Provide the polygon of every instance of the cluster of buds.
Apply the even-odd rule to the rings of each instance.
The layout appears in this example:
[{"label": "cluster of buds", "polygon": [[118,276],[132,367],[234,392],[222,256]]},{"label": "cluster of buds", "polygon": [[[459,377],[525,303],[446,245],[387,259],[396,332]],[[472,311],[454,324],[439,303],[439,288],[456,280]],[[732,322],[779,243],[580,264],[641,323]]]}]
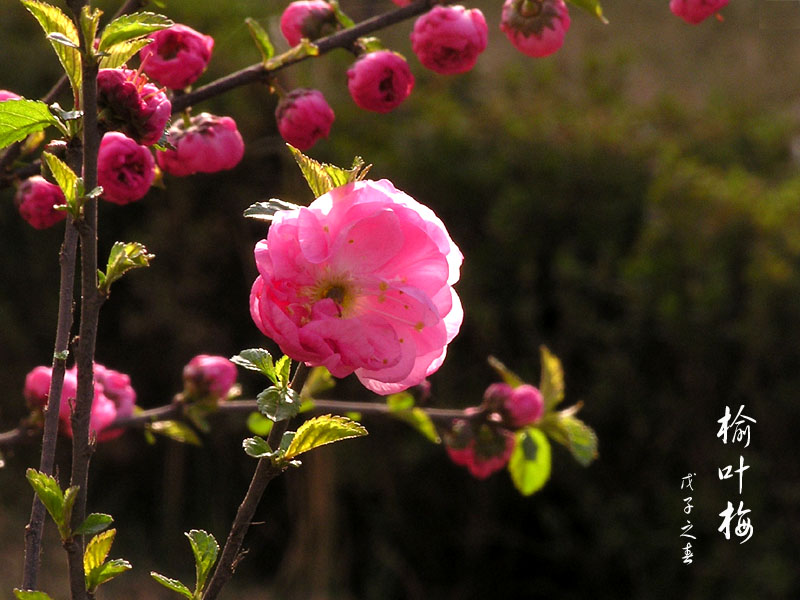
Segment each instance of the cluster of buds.
[{"label": "cluster of buds", "polygon": [[537,423],[543,417],[544,403],[541,392],[535,386],[524,384],[514,387],[504,383],[494,383],[486,389],[482,405],[467,412],[467,418],[454,421],[449,430],[443,434],[449,456],[456,464],[464,466],[476,477],[482,479],[503,468],[508,463],[515,445],[514,431]]},{"label": "cluster of buds", "polygon": [[117,69],[101,69],[98,74],[97,81],[98,123],[106,131],[120,131],[138,143],[149,146],[158,142],[161,138],[171,113],[171,103],[163,91],[148,81],[147,77],[138,72],[123,68]]},{"label": "cluster of buds", "polygon": [[[137,395],[131,385],[129,376],[95,363],[94,368],[94,392],[90,417],[90,435],[95,436],[98,442],[108,441],[122,435],[123,429],[108,429],[117,418],[127,417],[133,414]],[[25,378],[24,396],[31,410],[44,410],[48,403],[48,397],[52,374],[52,368],[44,366],[37,366]],[[72,429],[71,416],[77,394],[77,368],[66,370],[59,406],[59,416],[60,432],[72,438]]]}]

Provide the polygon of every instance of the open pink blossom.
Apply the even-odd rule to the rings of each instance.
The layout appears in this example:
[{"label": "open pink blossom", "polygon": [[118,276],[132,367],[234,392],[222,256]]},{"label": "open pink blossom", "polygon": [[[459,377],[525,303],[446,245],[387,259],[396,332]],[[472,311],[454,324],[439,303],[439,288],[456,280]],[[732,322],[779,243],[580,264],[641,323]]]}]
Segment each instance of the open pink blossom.
[{"label": "open pink blossom", "polygon": [[52,367],[42,366],[37,366],[27,374],[25,381],[23,393],[27,403],[30,408],[42,409],[46,408],[52,374]]},{"label": "open pink blossom", "polygon": [[710,16],[716,13],[730,2],[728,0],[670,0],[670,10],[676,15],[680,17],[690,24],[698,24]]},{"label": "open pink blossom", "polygon": [[394,187],[390,182],[365,180],[336,188],[316,199],[309,207],[276,213],[266,239],[256,244],[255,255],[259,275],[252,288],[250,300],[251,315],[261,331],[278,343],[284,353],[311,366],[324,365],[337,378],[354,372],[367,388],[381,395],[396,392],[419,383],[442,365],[447,346],[459,330],[464,315],[453,285],[458,279],[462,256],[438,217],[429,209]]},{"label": "open pink blossom", "polygon": [[211,396],[220,399],[226,398],[236,380],[237,374],[235,365],[228,359],[222,356],[206,355],[197,355],[184,367],[183,372],[184,388],[187,395],[201,398]]},{"label": "open pink blossom", "polygon": [[304,151],[310,148],[321,138],[328,137],[335,116],[333,111],[320,91],[312,89],[299,88],[291,91],[279,103],[276,109],[276,117],[278,129],[283,139],[294,147]]},{"label": "open pink blossom", "polygon": [[562,46],[565,35],[570,25],[570,19],[567,7],[564,0],[505,0],[502,11],[500,28],[517,49],[528,56],[537,57],[544,57],[554,53]]},{"label": "open pink blossom", "polygon": [[145,146],[140,145],[122,133],[118,132],[109,132],[104,135],[100,145],[98,157],[98,182],[103,188],[102,198],[110,202],[122,205],[141,199],[148,191],[155,177],[155,162],[149,149]]},{"label": "open pink blossom", "polygon": [[51,183],[37,175],[27,179],[20,184],[15,195],[15,203],[23,219],[36,229],[44,229],[50,227],[66,218],[66,212],[62,210],[56,210],[54,206],[63,205],[66,201],[64,195],[59,186]]},{"label": "open pink blossom", "polygon": [[381,50],[361,55],[347,71],[348,83],[348,88],[352,98],[359,107],[363,109],[381,113],[389,112],[401,104],[412,91],[414,84],[414,78],[406,61],[402,55],[389,50]]},{"label": "open pink blossom", "polygon": [[20,99],[21,97],[15,93],[7,90],[0,89],[0,102],[7,100]]},{"label": "open pink blossom", "polygon": [[427,68],[441,74],[458,74],[466,72],[473,68],[480,53],[486,49],[488,37],[488,28],[482,12],[478,9],[466,9],[460,5],[451,6],[437,5],[432,10],[418,18],[410,35],[413,50],[422,64]]},{"label": "open pink blossom", "polygon": [[171,114],[171,104],[164,92],[148,81],[144,75],[128,69],[100,69],[97,79],[97,99],[99,112],[98,121],[104,131],[121,131],[138,143],[149,146],[159,141]]},{"label": "open pink blossom", "polygon": [[336,31],[339,25],[334,11],[330,4],[324,0],[297,0],[289,4],[281,15],[280,24],[280,29],[290,46],[299,44],[302,38],[306,38],[312,41]]},{"label": "open pink blossom", "polygon": [[191,125],[186,129],[183,122],[179,121],[169,129],[167,141],[176,148],[163,151],[157,151],[156,158],[159,165],[163,170],[175,176],[185,176],[197,173],[212,173],[233,168],[240,162],[244,154],[244,143],[234,120],[226,116],[216,116],[205,112],[191,118]]},{"label": "open pink blossom", "polygon": [[214,39],[182,24],[176,24],[168,28],[157,31],[148,35],[154,41],[139,51],[143,70],[150,78],[171,89],[182,89],[192,84],[206,70],[214,45]]}]

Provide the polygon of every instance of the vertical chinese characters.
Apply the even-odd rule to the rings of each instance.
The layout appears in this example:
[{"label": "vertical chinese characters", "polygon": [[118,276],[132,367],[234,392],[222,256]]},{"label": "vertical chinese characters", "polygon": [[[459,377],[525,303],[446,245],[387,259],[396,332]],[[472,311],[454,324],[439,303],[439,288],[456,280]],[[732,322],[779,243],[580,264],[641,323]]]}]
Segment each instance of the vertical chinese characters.
[{"label": "vertical chinese characters", "polygon": [[[733,419],[730,407],[726,405],[723,417],[716,421],[721,425],[716,435],[725,444],[734,444],[744,442],[744,448],[748,447],[750,443],[750,423],[756,423],[755,419],[744,414],[744,405],[741,405]],[[744,507],[744,502],[740,499],[736,509],[731,501],[727,501],[727,506],[719,515],[722,519],[722,523],[718,529],[724,536],[727,541],[731,539],[731,527],[735,516],[736,520],[733,531],[737,537],[742,538],[740,544],[745,543],[753,536],[753,525],[748,514],[752,511]],[[718,477],[720,481],[732,478],[734,473],[738,473],[738,490],[740,497],[742,493],[744,472],[751,467],[745,464],[744,456],[739,454],[739,466],[735,471],[732,464],[718,469]]]},{"label": "vertical chinese characters", "polygon": [[[687,565],[692,563],[693,559],[692,544],[692,540],[696,540],[696,536],[690,533],[693,526],[690,520],[687,517],[686,524],[681,527],[680,538],[687,538],[687,542],[683,549],[683,557],[682,562]],[[693,477],[697,474],[693,473],[689,473],[681,479],[681,490],[686,489],[693,492]],[[684,509],[685,514],[689,515],[694,507],[692,503],[692,496],[690,495],[683,499],[685,504]]]}]

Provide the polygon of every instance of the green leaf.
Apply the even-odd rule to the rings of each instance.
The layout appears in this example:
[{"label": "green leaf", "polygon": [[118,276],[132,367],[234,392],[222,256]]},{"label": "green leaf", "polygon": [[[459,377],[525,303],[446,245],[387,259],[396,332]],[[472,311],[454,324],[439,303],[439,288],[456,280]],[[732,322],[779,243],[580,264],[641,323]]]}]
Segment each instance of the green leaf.
[{"label": "green leaf", "polygon": [[524,495],[530,495],[542,488],[549,478],[551,469],[551,452],[549,443],[546,436],[537,428],[530,427],[517,432],[515,446],[508,464],[508,468],[513,482],[518,491]]},{"label": "green leaf", "polygon": [[291,459],[320,446],[351,438],[367,435],[367,430],[360,424],[345,417],[330,415],[323,415],[305,421],[298,429],[285,454],[286,459]]},{"label": "green leaf", "polygon": [[192,530],[185,534],[189,540],[195,560],[196,572],[196,579],[195,596],[199,596],[203,589],[208,575],[211,569],[216,561],[219,550],[219,546],[213,535],[202,530]]},{"label": "green leaf", "polygon": [[150,576],[163,586],[182,595],[189,600],[194,600],[194,596],[192,593],[184,584],[177,580],[168,578],[155,572],[151,572]]},{"label": "green leaf", "polygon": [[264,62],[264,68],[268,71],[278,70],[286,65],[303,59],[308,56],[315,56],[319,55],[319,51],[318,47],[308,40],[304,38],[301,42],[287,51]]},{"label": "green leaf", "polygon": [[608,24],[608,20],[604,17],[602,8],[599,0],[566,0],[570,3],[589,12],[605,24]]},{"label": "green leaf", "polygon": [[[97,31],[102,11],[98,9],[92,9],[88,3],[81,9],[80,22],[85,40],[95,40],[97,36]],[[94,51],[93,46],[91,51]]]},{"label": "green leaf", "polygon": [[280,442],[279,447],[280,452],[285,455],[292,442],[296,435],[296,432],[292,431],[286,431],[283,435]]},{"label": "green leaf", "polygon": [[111,515],[100,513],[92,513],[86,517],[83,523],[76,528],[73,533],[76,535],[94,535],[104,530],[113,522],[113,518]]},{"label": "green leaf", "polygon": [[37,495],[58,527],[62,540],[70,537],[70,521],[72,509],[77,495],[78,486],[69,487],[65,493],[53,477],[29,468],[26,472],[26,477]]},{"label": "green leaf", "polygon": [[267,436],[270,432],[273,426],[273,422],[258,412],[253,412],[248,415],[246,424],[250,432],[257,436]]},{"label": "green leaf", "polygon": [[293,210],[301,208],[300,206],[277,199],[270,199],[269,201],[263,202],[258,202],[253,204],[246,209],[243,214],[247,218],[249,218],[266,221],[272,221],[276,213],[283,210]]},{"label": "green leaf", "polygon": [[338,0],[329,0],[329,4],[333,10],[337,20],[344,28],[349,28],[354,26],[355,22],[341,10]]},{"label": "green leaf", "polygon": [[105,561],[109,553],[115,537],[116,529],[110,529],[92,537],[85,549],[83,558],[84,568],[84,572],[88,575],[94,569],[102,565]]},{"label": "green leaf", "polygon": [[268,61],[274,56],[274,47],[266,31],[257,21],[249,17],[244,20],[258,49],[262,56],[262,62],[266,63]]},{"label": "green leaf", "polygon": [[278,385],[282,385],[284,387],[288,387],[290,380],[291,358],[285,355],[283,355],[275,364],[275,370],[278,381]]},{"label": "green leaf", "polygon": [[98,47],[98,52],[112,51],[115,45],[128,42],[146,36],[151,33],[173,26],[173,21],[162,15],[150,12],[137,12],[118,17],[109,23],[103,30]]},{"label": "green leaf", "polygon": [[235,364],[247,369],[260,372],[277,385],[279,382],[271,354],[267,350],[259,348],[254,348],[241,351],[237,356],[233,356],[230,360]]},{"label": "green leaf", "polygon": [[276,422],[292,418],[298,414],[300,408],[301,402],[299,395],[295,391],[290,388],[280,388],[272,386],[260,393],[257,397],[257,404],[260,412],[269,419]]},{"label": "green leaf", "polygon": [[315,196],[318,197],[337,187],[363,179],[371,166],[364,166],[364,161],[359,157],[355,157],[353,165],[349,170],[316,161],[305,155],[299,150],[288,144],[287,145],[300,168],[303,175]]},{"label": "green leaf", "polygon": [[201,441],[195,431],[185,423],[180,421],[168,420],[163,421],[157,421],[152,423],[148,426],[148,430],[152,432],[169,438],[180,443],[186,443],[197,446],[202,446]]},{"label": "green leaf", "polygon": [[541,360],[541,378],[539,388],[543,398],[545,414],[564,399],[564,374],[560,360],[548,350],[545,346],[540,346]]},{"label": "green leaf", "polygon": [[[78,49],[79,41],[79,34],[72,20],[57,7],[37,0],[20,0],[25,7],[37,20],[48,37],[69,79],[75,99],[80,96],[82,75],[81,66],[81,57]],[[58,34],[71,42],[71,47],[51,38],[52,34]]]},{"label": "green leaf", "polygon": [[575,459],[583,466],[587,466],[598,457],[598,440],[594,431],[582,421],[573,415],[565,412],[552,414],[552,418],[543,420],[541,427],[557,442],[567,447]]},{"label": "green leaf", "polygon": [[64,162],[52,154],[43,151],[42,158],[50,172],[58,184],[65,196],[67,207],[73,216],[78,216],[80,209],[78,205],[78,200],[83,187],[79,180],[78,175]]},{"label": "green leaf", "polygon": [[132,565],[126,560],[122,559],[112,559],[93,569],[87,575],[86,585],[89,592],[94,592],[100,585],[127,571],[132,569]]},{"label": "green leaf", "polygon": [[26,590],[22,590],[16,587],[13,591],[15,596],[18,600],[52,600],[50,596],[44,592],[38,591]]},{"label": "green leaf", "polygon": [[68,47],[78,49],[79,45],[63,34],[58,32],[54,32],[46,36],[49,41],[56,43],[61,44]]},{"label": "green leaf", "polygon": [[106,55],[102,56],[99,65],[100,68],[117,68],[123,65],[140,50],[154,41],[149,38],[141,38],[137,39],[118,43],[108,50]]},{"label": "green leaf", "polygon": [[100,291],[106,294],[110,291],[111,284],[120,278],[130,270],[149,266],[150,262],[155,256],[149,253],[143,244],[136,242],[115,242],[110,252],[105,274],[100,284]]},{"label": "green leaf", "polygon": [[63,523],[59,525],[59,529],[62,539],[66,539],[72,536],[71,529],[71,521],[74,505],[77,499],[79,488],[78,486],[73,486],[66,489],[64,493],[63,516]]},{"label": "green leaf", "polygon": [[435,443],[441,443],[441,439],[436,430],[435,426],[427,413],[420,408],[414,406],[414,398],[409,392],[401,392],[387,396],[387,405],[389,408],[391,416],[403,421],[410,425],[431,441]]},{"label": "green leaf", "polygon": [[258,436],[250,438],[243,439],[243,447],[246,454],[254,458],[264,458],[272,456],[273,452],[266,440]]},{"label": "green leaf", "polygon": [[320,366],[312,368],[305,382],[301,391],[301,395],[305,400],[335,387],[335,380],[327,368]]},{"label": "green leaf", "polygon": [[520,377],[511,371],[499,360],[493,356],[489,356],[487,360],[489,364],[499,375],[503,380],[506,383],[512,387],[517,387],[523,384],[524,382]]},{"label": "green leaf", "polygon": [[0,103],[0,149],[25,138],[28,135],[44,129],[49,126],[59,124],[57,120],[44,102],[22,99],[5,100]]}]

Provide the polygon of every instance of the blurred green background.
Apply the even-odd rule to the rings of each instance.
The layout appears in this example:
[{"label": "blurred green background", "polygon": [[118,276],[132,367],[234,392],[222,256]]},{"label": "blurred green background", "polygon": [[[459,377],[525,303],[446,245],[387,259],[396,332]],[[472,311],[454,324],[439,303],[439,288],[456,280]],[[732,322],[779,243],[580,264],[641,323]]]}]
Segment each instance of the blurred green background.
[{"label": "blurred green background", "polygon": [[[409,49],[407,22],[381,34],[383,41],[406,55],[418,82],[412,96],[395,112],[381,116],[356,109],[346,92],[345,71],[353,57],[342,50],[280,74],[283,87],[318,86],[337,113],[331,137],[308,152],[314,158],[347,166],[357,153],[373,164],[372,177],[385,177],[438,212],[466,256],[458,289],[466,310],[465,322],[432,386],[435,406],[475,405],[494,376],[485,359],[491,353],[532,382],[539,380],[538,347],[544,343],[565,362],[568,403],[585,402],[581,415],[600,435],[600,459],[583,469],[560,447],[554,449],[552,478],[541,493],[521,499],[503,472],[480,483],[403,424],[365,418],[370,437],[320,450],[269,488],[245,545],[250,549],[225,596],[231,598],[453,599],[514,598],[800,598],[796,545],[800,535],[800,464],[796,453],[800,384],[800,101],[800,3],[743,0],[724,8],[724,18],[692,27],[670,14],[667,1],[605,0],[607,27],[575,8],[564,48],[552,58],[533,60],[516,52],[498,29],[501,2],[480,1],[490,27],[489,48],[471,73],[449,78],[424,71]],[[170,179],[136,205],[101,207],[101,255],[115,240],[142,241],[158,258],[117,285],[101,316],[97,361],[130,374],[144,408],[166,403],[180,388],[181,367],[196,353],[229,354],[267,343],[249,319],[247,299],[255,274],[251,249],[266,229],[240,216],[249,203],[274,197],[304,203],[312,198],[274,128],[275,100],[263,86],[250,86],[195,108],[235,116],[247,145],[246,157],[236,169],[222,174]],[[150,447],[135,432],[100,447],[92,464],[90,510],[113,513],[119,530],[112,555],[128,558],[135,568],[100,591],[103,598],[170,598],[148,576],[150,569],[191,582],[194,566],[182,531],[202,527],[223,540],[255,464],[241,450],[243,419],[219,417],[200,449],[162,440]],[[18,218],[8,189],[0,191],[0,430],[13,429],[25,412],[21,393],[25,374],[52,355],[61,228],[38,233]],[[228,3],[170,0],[165,14],[216,38],[214,57],[202,83],[259,60],[242,20],[251,15],[268,28],[283,49],[276,22],[285,2],[245,0]],[[30,97],[42,96],[58,74],[58,63],[30,16],[11,0],[0,5],[0,86]],[[34,443],[9,453],[0,476],[0,589],[9,590],[21,581],[22,535],[32,499],[23,471],[39,461]],[[742,406],[755,421],[750,447],[724,445],[715,435],[725,407]],[[50,527],[40,587],[63,599],[65,558]],[[717,532],[727,502],[750,508],[755,535],[744,545]],[[694,472],[694,564],[682,565],[683,475]],[[357,20],[392,8],[389,0],[341,0],[343,8]],[[716,469],[737,463],[741,454],[748,465],[740,497],[735,479],[719,481]],[[337,387],[339,397],[362,398],[358,385],[346,380]],[[262,382],[242,373],[245,396],[257,393]],[[60,447],[59,466],[68,471],[66,448]]]}]

